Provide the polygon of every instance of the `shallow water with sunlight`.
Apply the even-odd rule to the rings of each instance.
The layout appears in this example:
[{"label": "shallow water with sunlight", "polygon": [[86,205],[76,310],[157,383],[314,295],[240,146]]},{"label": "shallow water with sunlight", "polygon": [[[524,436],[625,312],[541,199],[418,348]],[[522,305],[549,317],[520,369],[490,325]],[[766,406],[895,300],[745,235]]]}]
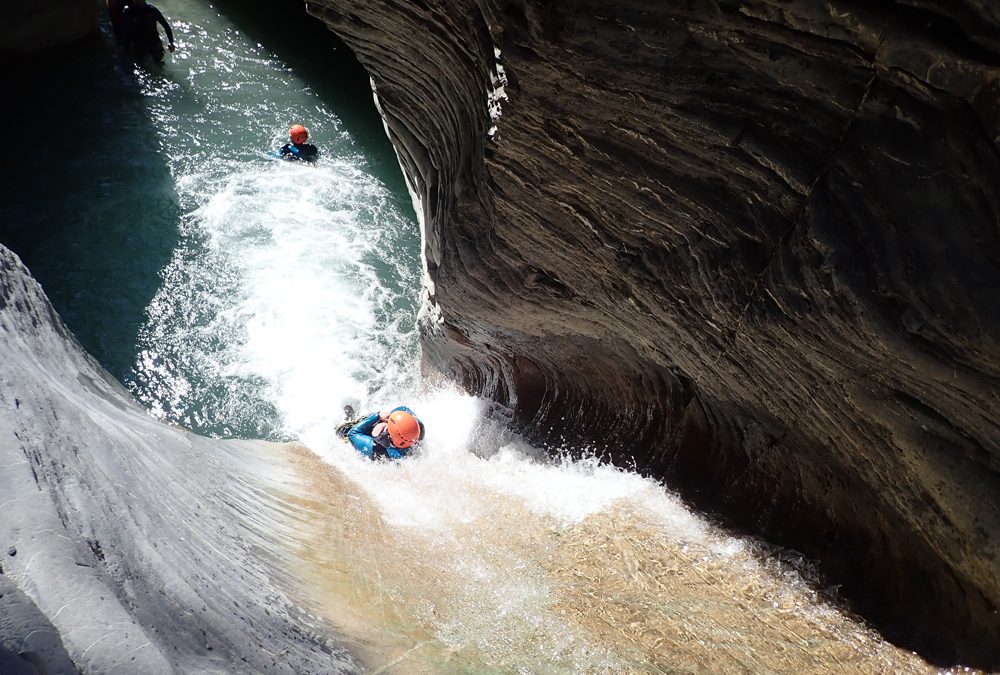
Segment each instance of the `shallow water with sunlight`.
[{"label": "shallow water with sunlight", "polygon": [[[163,274],[164,282],[148,308],[148,320],[139,335],[140,354],[131,388],[158,415],[191,428],[225,436],[290,437],[328,421],[328,410],[342,411],[341,400],[359,402],[401,393],[415,384],[418,353],[413,325],[419,281],[419,236],[407,204],[378,177],[330,105],[278,57],[251,41],[222,15],[204,14],[204,7],[190,2],[191,21],[185,20],[184,4],[172,10],[180,48],[161,70],[135,71],[173,174],[181,210],[180,241]],[[291,122],[305,122],[322,155],[314,165],[296,164],[275,160],[271,153],[284,142]]]}]

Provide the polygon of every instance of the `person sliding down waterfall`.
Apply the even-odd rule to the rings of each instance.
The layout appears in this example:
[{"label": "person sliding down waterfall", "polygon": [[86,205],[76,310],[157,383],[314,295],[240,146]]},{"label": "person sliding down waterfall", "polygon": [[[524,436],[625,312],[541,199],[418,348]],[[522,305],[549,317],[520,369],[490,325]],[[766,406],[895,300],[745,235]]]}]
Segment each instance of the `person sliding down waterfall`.
[{"label": "person sliding down waterfall", "polygon": [[[337,435],[350,441],[356,450],[363,455],[373,460],[382,457],[401,459],[411,453],[415,443],[423,439],[425,430],[423,424],[407,406],[399,406],[391,410],[376,412],[362,419],[354,419],[339,425],[336,431]],[[350,406],[345,406],[346,417],[354,418],[354,409]]]},{"label": "person sliding down waterfall", "polygon": [[284,159],[295,160],[314,161],[318,155],[318,150],[315,145],[306,143],[308,136],[308,131],[302,124],[295,124],[290,127],[289,134],[292,143],[287,143],[277,151],[277,156]]}]

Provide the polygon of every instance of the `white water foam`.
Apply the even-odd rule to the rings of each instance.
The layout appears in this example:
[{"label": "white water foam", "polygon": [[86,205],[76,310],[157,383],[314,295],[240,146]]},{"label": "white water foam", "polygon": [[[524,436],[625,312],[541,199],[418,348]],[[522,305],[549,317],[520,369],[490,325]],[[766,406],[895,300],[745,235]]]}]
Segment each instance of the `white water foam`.
[{"label": "white water foam", "polygon": [[501,60],[501,50],[494,46],[494,53],[495,61],[494,68],[490,75],[490,85],[486,91],[486,99],[487,111],[490,117],[491,125],[487,133],[490,138],[494,137],[497,131],[497,123],[503,112],[501,103],[508,100],[506,89],[508,82],[506,72]]},{"label": "white water foam", "polygon": [[233,310],[245,318],[246,340],[233,374],[264,377],[270,384],[272,399],[284,416],[286,428],[310,441],[314,433],[330,432],[326,423],[346,400],[367,401],[369,393],[397,393],[392,383],[410,380],[408,369],[413,338],[398,322],[386,322],[378,318],[392,315],[393,294],[382,282],[373,262],[379,257],[383,226],[400,224],[379,222],[378,186],[353,164],[334,160],[321,167],[280,165],[271,170],[236,177],[204,206],[200,214],[214,246],[229,251],[243,278],[243,293]]},{"label": "white water foam", "polygon": [[[712,534],[702,519],[692,515],[680,501],[656,482],[594,459],[552,460],[544,452],[501,430],[485,418],[488,403],[446,387],[406,402],[423,420],[429,432],[419,451],[403,462],[372,462],[360,456],[349,445],[336,439],[323,449],[323,456],[364,488],[380,506],[385,521],[393,526],[442,531],[488,518],[500,500],[515,504],[550,521],[554,528],[567,528],[578,524],[589,516],[624,504],[645,514],[675,540],[708,543],[720,555],[740,549],[737,541]],[[470,451],[472,447],[484,449],[480,453]]]},{"label": "white water foam", "polygon": [[[169,60],[162,73],[136,71],[173,172],[182,211],[181,242],[164,274],[164,284],[150,306],[133,391],[159,416],[208,433],[322,441],[345,401],[364,406],[412,388],[416,383],[418,352],[413,321],[419,284],[414,226],[397,205],[397,198],[375,177],[333,111],[294,72],[260,45],[249,41],[222,16],[190,6],[199,23],[174,22],[184,47]],[[310,165],[275,161],[266,153],[286,142],[289,123],[304,121],[320,151],[320,160]]]},{"label": "white water foam", "polygon": [[[154,306],[162,308],[173,330],[161,331],[157,346],[178,351],[198,349],[199,343],[188,340],[194,332],[223,341],[201,351],[199,376],[226,381],[262,381],[266,397],[281,414],[284,433],[311,443],[323,441],[346,400],[358,403],[401,393],[400,385],[413,385],[416,343],[412,322],[395,316],[400,286],[413,276],[382,259],[392,250],[392,231],[408,224],[389,207],[387,191],[349,159],[332,159],[314,167],[277,162],[245,166],[222,179],[190,174],[185,180],[212,189],[204,204],[191,213],[189,225],[200,237],[200,249],[180,249]],[[202,311],[212,315],[206,331],[179,318]],[[194,279],[199,279],[196,293],[188,293]],[[212,283],[212,279],[229,279],[227,284]]]}]

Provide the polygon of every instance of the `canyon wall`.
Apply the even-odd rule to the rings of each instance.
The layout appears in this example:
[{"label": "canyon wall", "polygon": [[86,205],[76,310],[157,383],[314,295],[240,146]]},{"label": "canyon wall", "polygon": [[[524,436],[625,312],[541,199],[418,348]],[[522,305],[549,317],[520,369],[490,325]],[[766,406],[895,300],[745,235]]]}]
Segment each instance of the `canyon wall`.
[{"label": "canyon wall", "polygon": [[21,53],[30,53],[67,45],[97,31],[99,4],[91,0],[32,0],[28,2],[7,2],[0,10],[0,52]]},{"label": "canyon wall", "polygon": [[1000,255],[1000,5],[986,0],[829,1],[765,0],[681,3],[519,0],[310,0],[306,6],[352,47],[373,78],[383,116],[419,206],[428,278],[421,323],[428,364],[461,379],[471,391],[509,403],[522,429],[557,448],[599,438],[595,450],[663,478],[693,502],[723,514],[728,522],[819,558],[828,583],[888,636],[935,659],[1000,665]]}]

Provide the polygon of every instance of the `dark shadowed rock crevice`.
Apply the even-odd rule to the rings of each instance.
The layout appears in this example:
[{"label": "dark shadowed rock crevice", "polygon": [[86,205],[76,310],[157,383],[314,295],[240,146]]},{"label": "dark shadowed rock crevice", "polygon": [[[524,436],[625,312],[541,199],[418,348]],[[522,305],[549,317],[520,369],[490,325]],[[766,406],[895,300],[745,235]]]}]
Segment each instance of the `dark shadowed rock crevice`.
[{"label": "dark shadowed rock crevice", "polygon": [[31,2],[8,2],[0,11],[0,54],[6,58],[13,54],[27,54],[71,44],[97,31],[99,3],[88,0],[35,0]]},{"label": "dark shadowed rock crevice", "polygon": [[[1000,342],[1000,215],[1000,8],[993,2],[874,2],[550,3],[530,0],[429,2],[320,0],[307,5],[351,46],[372,75],[392,140],[420,205],[429,283],[421,322],[428,361],[475,391],[508,402],[525,430],[556,445],[597,438],[613,456],[664,478],[698,504],[725,513],[731,522],[816,556],[847,599],[891,637],[933,658],[1000,666]],[[503,77],[502,117],[491,120],[487,98]]]}]

